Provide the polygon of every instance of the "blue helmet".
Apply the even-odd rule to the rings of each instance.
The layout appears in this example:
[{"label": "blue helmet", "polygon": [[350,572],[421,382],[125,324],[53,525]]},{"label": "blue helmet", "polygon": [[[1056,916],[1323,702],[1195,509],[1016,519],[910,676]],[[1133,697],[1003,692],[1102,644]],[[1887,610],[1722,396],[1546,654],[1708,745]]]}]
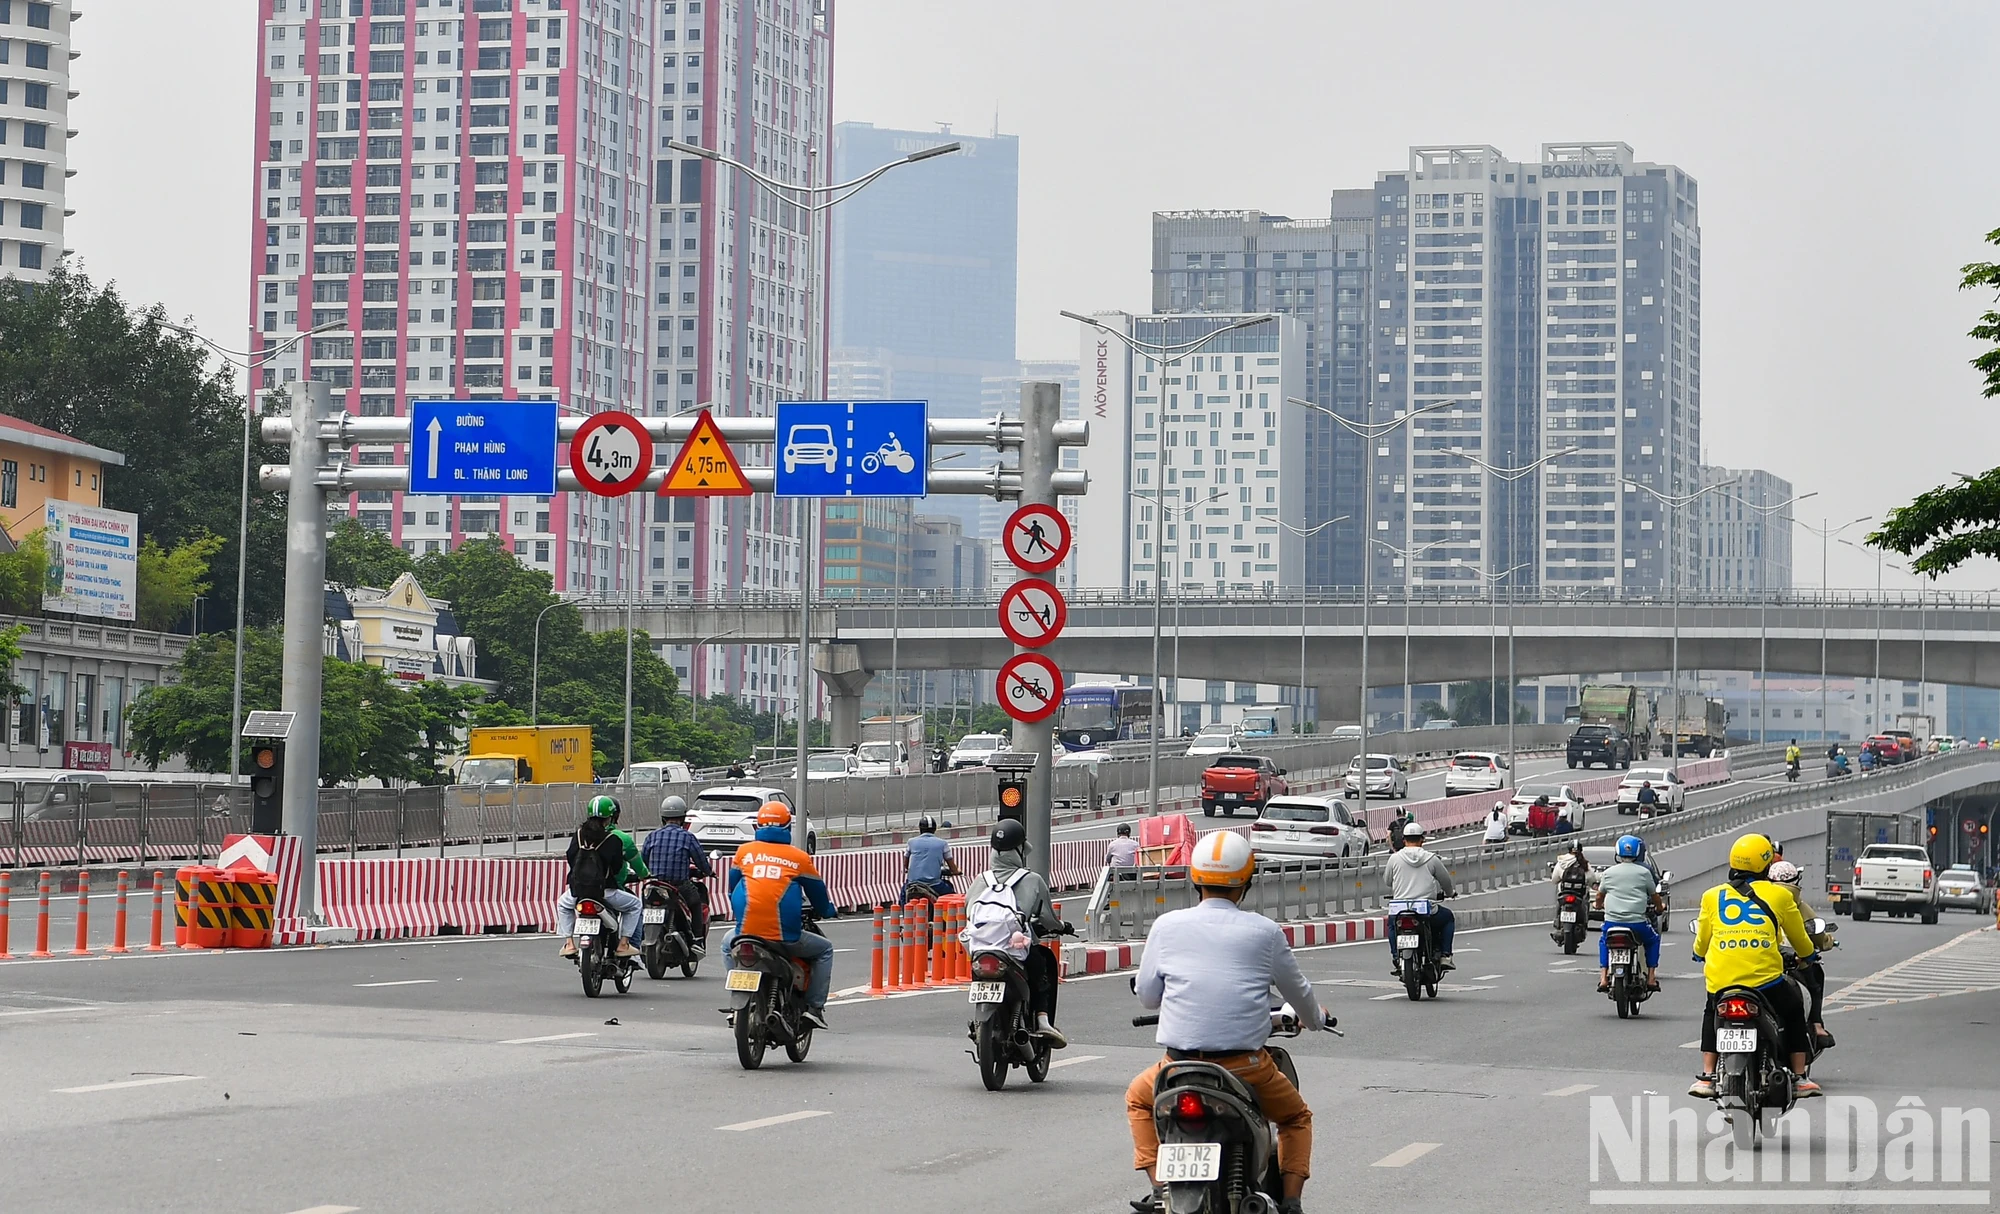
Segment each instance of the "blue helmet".
[{"label": "blue helmet", "polygon": [[1635,861],[1643,858],[1645,850],[1644,842],[1639,836],[1629,834],[1619,837],[1616,846],[1616,855],[1623,860],[1631,860]]}]

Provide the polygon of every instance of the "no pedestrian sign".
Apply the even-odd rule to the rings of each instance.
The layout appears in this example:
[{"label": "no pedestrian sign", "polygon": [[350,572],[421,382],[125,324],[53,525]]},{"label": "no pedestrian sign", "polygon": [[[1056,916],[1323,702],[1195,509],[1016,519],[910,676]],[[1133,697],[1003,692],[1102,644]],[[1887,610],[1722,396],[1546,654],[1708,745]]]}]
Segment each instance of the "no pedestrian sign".
[{"label": "no pedestrian sign", "polygon": [[652,471],[654,443],[640,420],[619,410],[595,413],[582,423],[569,445],[569,464],[581,487],[594,494],[607,497],[621,496],[637,488]]},{"label": "no pedestrian sign", "polygon": [[1050,658],[1038,653],[1016,655],[1003,665],[996,678],[996,697],[1008,716],[1025,723],[1034,723],[1052,716],[1060,706],[1063,692],[1063,678],[1059,669]]},{"label": "no pedestrian sign", "polygon": [[1008,519],[1003,532],[1003,543],[1007,556],[1015,566],[1029,573],[1042,573],[1053,569],[1068,556],[1072,541],[1071,530],[1065,517],[1053,505],[1029,504],[1019,508]]},{"label": "no pedestrian sign", "polygon": [[1065,627],[1067,615],[1066,602],[1055,586],[1040,578],[1029,578],[1014,583],[1003,595],[999,609],[999,623],[1002,630],[1015,644],[1031,648],[1043,646],[1057,638]]}]

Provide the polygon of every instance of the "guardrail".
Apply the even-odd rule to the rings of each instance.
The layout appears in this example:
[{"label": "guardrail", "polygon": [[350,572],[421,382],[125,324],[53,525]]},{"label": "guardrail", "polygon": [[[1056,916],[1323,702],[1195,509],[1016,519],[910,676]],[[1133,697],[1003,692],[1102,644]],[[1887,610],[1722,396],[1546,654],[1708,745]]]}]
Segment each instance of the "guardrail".
[{"label": "guardrail", "polygon": [[[1460,893],[1479,893],[1544,879],[1557,854],[1579,841],[1588,846],[1610,845],[1622,834],[1638,834],[1651,849],[1672,847],[1742,827],[1775,814],[1893,793],[1960,769],[1991,761],[2000,768],[2000,753],[1972,751],[1930,757],[1873,775],[1795,785],[1783,784],[1733,797],[1713,806],[1636,821],[1629,820],[1560,837],[1464,850],[1449,858]],[[1385,855],[1339,860],[1291,860],[1259,862],[1258,879],[1241,905],[1280,921],[1378,910],[1385,899],[1381,887]],[[1158,915],[1193,904],[1195,898],[1185,867],[1143,867],[1100,872],[1085,920],[1087,939],[1106,942],[1140,939]]]}]

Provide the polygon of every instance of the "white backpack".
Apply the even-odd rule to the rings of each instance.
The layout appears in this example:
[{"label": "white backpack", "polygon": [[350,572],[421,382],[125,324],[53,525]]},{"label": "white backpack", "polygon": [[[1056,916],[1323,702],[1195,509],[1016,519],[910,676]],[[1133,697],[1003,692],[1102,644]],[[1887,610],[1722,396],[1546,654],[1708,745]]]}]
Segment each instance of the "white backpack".
[{"label": "white backpack", "polygon": [[1003,880],[990,871],[984,875],[984,886],[971,900],[967,909],[967,926],[961,933],[961,940],[970,953],[997,951],[1007,952],[1017,960],[1025,960],[1031,942],[1026,930],[1025,918],[1015,896],[1015,887],[1026,875],[1025,868],[1015,871]]}]

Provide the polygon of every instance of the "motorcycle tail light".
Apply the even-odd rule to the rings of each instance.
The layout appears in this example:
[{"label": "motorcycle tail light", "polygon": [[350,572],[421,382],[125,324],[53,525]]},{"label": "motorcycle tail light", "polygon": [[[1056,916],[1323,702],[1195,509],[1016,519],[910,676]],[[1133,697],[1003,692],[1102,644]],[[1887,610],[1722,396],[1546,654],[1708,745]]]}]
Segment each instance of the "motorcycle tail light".
[{"label": "motorcycle tail light", "polygon": [[1733,997],[1719,1002],[1717,1006],[1717,1019],[1737,1021],[1754,1019],[1758,1011],[1757,1005],[1749,999],[1738,997]]},{"label": "motorcycle tail light", "polygon": [[991,953],[977,954],[973,959],[971,968],[974,975],[983,979],[998,978],[1003,972],[1003,965],[998,955]]},{"label": "motorcycle tail light", "polygon": [[739,967],[747,968],[754,965],[758,959],[758,953],[754,946],[746,942],[737,944],[733,952],[734,960]]},{"label": "motorcycle tail light", "polygon": [[586,899],[578,903],[577,910],[580,915],[595,917],[601,913],[601,907],[597,902]]},{"label": "motorcycle tail light", "polygon": [[1396,926],[1399,931],[1413,931],[1417,929],[1418,924],[1415,916],[1399,916],[1396,921]]},{"label": "motorcycle tail light", "polygon": [[1205,1104],[1199,1095],[1190,1091],[1183,1091],[1177,1095],[1174,1107],[1174,1114],[1177,1119],[1185,1121],[1194,1121],[1205,1120],[1208,1113]]}]

